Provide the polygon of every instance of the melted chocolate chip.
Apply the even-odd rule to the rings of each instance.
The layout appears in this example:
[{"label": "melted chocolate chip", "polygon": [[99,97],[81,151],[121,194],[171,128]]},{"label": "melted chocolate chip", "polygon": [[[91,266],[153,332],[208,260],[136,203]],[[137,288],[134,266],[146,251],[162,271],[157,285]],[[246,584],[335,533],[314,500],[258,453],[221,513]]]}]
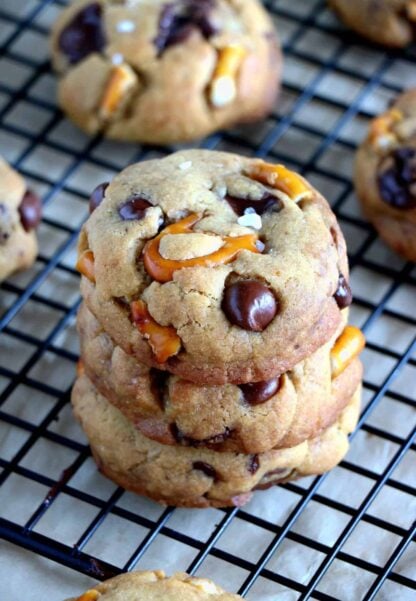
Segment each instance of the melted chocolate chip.
[{"label": "melted chocolate chip", "polygon": [[258,470],[260,465],[259,456],[260,455],[255,454],[251,456],[250,456],[247,467],[247,469],[249,473],[254,475]]},{"label": "melted chocolate chip", "polygon": [[25,231],[28,232],[36,228],[41,220],[42,205],[40,200],[38,196],[31,191],[27,190],[24,195],[18,210],[19,212],[21,223]]},{"label": "melted chocolate chip", "polygon": [[381,197],[383,201],[397,209],[401,209],[406,210],[416,208],[416,149],[412,148],[399,148],[393,152],[391,156],[393,164],[378,175],[378,185]]},{"label": "melted chocolate chip", "polygon": [[241,280],[231,285],[225,289],[222,305],[223,311],[231,323],[244,329],[258,332],[263,331],[276,315],[278,308],[278,303],[272,291],[266,286],[260,282],[255,280]]},{"label": "melted chocolate chip", "polygon": [[[254,487],[254,490],[265,490],[283,481],[290,479],[296,473],[296,469],[284,468],[273,470],[264,475],[259,484]],[[276,476],[277,477],[270,480],[272,476]]]},{"label": "melted chocolate chip", "polygon": [[237,215],[242,216],[247,208],[253,208],[259,216],[269,211],[278,212],[284,207],[282,201],[277,197],[267,192],[263,194],[261,199],[257,200],[253,200],[245,198],[238,198],[228,195],[225,196],[225,200],[229,203],[233,210]]},{"label": "melted chocolate chip", "polygon": [[217,31],[210,19],[210,14],[215,4],[215,0],[184,0],[177,2],[173,2],[165,5],[162,10],[159,21],[159,30],[154,42],[160,56],[168,46],[180,43],[186,40],[194,29],[199,29],[202,35],[207,39],[214,35]]},{"label": "melted chocolate chip", "polygon": [[335,299],[339,308],[343,309],[351,305],[353,299],[351,289],[348,282],[342,274],[339,275],[338,285],[337,289],[334,295],[334,299]]},{"label": "melted chocolate chip", "polygon": [[239,386],[243,394],[245,400],[251,405],[256,405],[264,403],[274,395],[276,394],[280,387],[280,378],[278,377],[266,381],[243,384]]},{"label": "melted chocolate chip", "polygon": [[118,211],[120,216],[124,220],[141,220],[144,216],[146,209],[153,205],[147,201],[139,196],[132,196],[126,203],[119,207]]},{"label": "melted chocolate chip", "polygon": [[61,50],[66,56],[71,64],[77,63],[93,52],[100,52],[105,45],[106,41],[102,21],[102,8],[100,4],[96,2],[85,7],[75,15],[71,22],[63,29],[59,37],[58,43]]},{"label": "melted chocolate chip", "polygon": [[91,194],[89,201],[89,208],[90,214],[100,205],[104,197],[107,188],[110,182],[106,182],[101,184],[100,184],[95,188]]},{"label": "melted chocolate chip", "polygon": [[205,475],[214,479],[217,479],[217,473],[214,467],[207,463],[202,461],[197,461],[193,462],[192,467],[197,470],[202,471]]},{"label": "melted chocolate chip", "polygon": [[154,397],[157,401],[159,405],[163,408],[164,404],[164,397],[167,380],[170,374],[167,372],[153,368],[150,369],[151,391]]},{"label": "melted chocolate chip", "polygon": [[177,442],[183,445],[187,446],[191,446],[196,448],[211,445],[219,444],[225,441],[231,435],[231,431],[229,428],[225,428],[224,432],[202,440],[197,440],[187,436],[180,431],[176,424],[171,424],[170,429],[173,436]]}]

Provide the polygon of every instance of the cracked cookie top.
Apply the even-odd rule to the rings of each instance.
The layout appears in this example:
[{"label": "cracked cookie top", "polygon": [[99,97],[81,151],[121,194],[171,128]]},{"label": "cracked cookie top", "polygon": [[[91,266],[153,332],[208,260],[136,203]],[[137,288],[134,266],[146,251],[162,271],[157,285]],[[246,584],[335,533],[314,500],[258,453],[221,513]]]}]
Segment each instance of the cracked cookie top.
[{"label": "cracked cookie top", "polygon": [[258,0],[136,0],[132,1],[108,0],[79,0],[63,11],[53,30],[51,44],[54,67],[61,76],[59,95],[61,106],[77,124],[90,133],[102,131],[110,137],[156,143],[178,142],[201,137],[221,127],[237,122],[257,119],[268,113],[275,100],[280,74],[281,60],[273,24]]},{"label": "cracked cookie top", "polygon": [[340,324],[342,311],[351,301],[344,239],[334,216],[325,200],[301,177],[282,166],[220,152],[192,150],[174,154],[164,159],[147,161],[127,168],[104,189],[101,202],[84,225],[80,238],[78,268],[83,275],[82,290],[87,305],[116,343],[145,364],[167,370],[191,381],[213,384],[264,381],[287,371],[330,339]]}]

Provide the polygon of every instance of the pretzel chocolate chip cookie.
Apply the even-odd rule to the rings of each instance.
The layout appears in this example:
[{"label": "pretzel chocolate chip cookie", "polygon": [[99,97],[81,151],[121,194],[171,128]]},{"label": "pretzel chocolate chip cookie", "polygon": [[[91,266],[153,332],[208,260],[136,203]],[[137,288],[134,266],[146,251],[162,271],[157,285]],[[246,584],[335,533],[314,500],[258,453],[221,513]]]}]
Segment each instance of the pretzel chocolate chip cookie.
[{"label": "pretzel chocolate chip cookie", "polygon": [[238,601],[243,599],[238,595],[229,594],[210,580],[203,578],[196,578],[184,573],[177,573],[168,578],[162,570],[154,571],[132,572],[108,580],[87,591],[79,597],[67,601]]},{"label": "pretzel chocolate chip cookie", "polygon": [[118,346],[146,365],[171,372],[187,380],[209,384],[244,383],[270,380],[288,370],[330,340],[341,323],[343,310],[351,301],[344,239],[334,216],[325,200],[301,177],[282,166],[219,152],[193,150],[174,154],[164,159],[144,162],[127,168],[106,187],[101,188],[101,202],[88,219],[80,236],[78,268],[82,275],[82,293],[88,307]]},{"label": "pretzel chocolate chip cookie", "polygon": [[416,21],[416,0],[329,0],[329,4],[333,7],[339,16],[349,27],[368,39],[379,44],[392,47],[404,47],[415,41]]},{"label": "pretzel chocolate chip cookie", "polygon": [[87,377],[83,374],[75,383],[72,394],[74,412],[89,440],[93,454],[102,472],[123,487],[166,504],[191,507],[226,506],[240,506],[248,501],[254,489],[267,487],[280,482],[294,479],[302,476],[322,473],[337,465],[348,450],[348,434],[355,426],[359,414],[360,396],[359,387],[334,424],[325,430],[317,437],[309,439],[294,447],[250,455],[230,452],[219,453],[210,449],[163,445],[142,435],[128,419],[102,396]]},{"label": "pretzel chocolate chip cookie", "polygon": [[366,214],[383,239],[397,252],[412,261],[416,261],[416,90],[410,90],[398,97],[393,106],[387,111],[372,121],[367,137],[361,145],[356,155],[355,178],[356,190]]},{"label": "pretzel chocolate chip cookie", "polygon": [[[162,371],[140,364],[113,343],[84,304],[77,317],[85,372],[100,392],[132,422],[136,429],[146,436],[163,444],[210,448],[216,451],[236,451],[244,453],[257,453],[276,448],[292,447],[316,435],[334,423],[351,398],[361,381],[362,369],[358,358],[364,339],[358,330],[342,326],[343,334],[321,348],[286,374],[261,382],[238,385],[207,386],[186,381]],[[360,338],[360,344],[355,344],[356,337]]]},{"label": "pretzel chocolate chip cookie", "polygon": [[0,282],[16,271],[27,268],[33,263],[37,254],[37,244],[35,232],[41,218],[41,201],[32,191],[28,190],[22,178],[4,161],[0,157]]},{"label": "pretzel chocolate chip cookie", "polygon": [[88,133],[102,132],[112,138],[162,144],[190,140],[206,135],[217,129],[238,122],[255,120],[266,115],[274,104],[280,78],[281,56],[272,21],[258,0],[187,0],[130,2],[126,0],[78,0],[65,10],[54,27],[51,45],[54,66],[60,76],[59,89],[60,104],[71,119]]}]

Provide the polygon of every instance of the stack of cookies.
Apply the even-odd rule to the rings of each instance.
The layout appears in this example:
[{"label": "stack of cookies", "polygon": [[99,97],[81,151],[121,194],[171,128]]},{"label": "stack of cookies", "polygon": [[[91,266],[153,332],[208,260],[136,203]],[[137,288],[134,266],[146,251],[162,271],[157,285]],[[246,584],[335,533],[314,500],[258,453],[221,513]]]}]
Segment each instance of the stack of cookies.
[{"label": "stack of cookies", "polygon": [[109,184],[102,184],[91,194],[91,215],[80,234],[78,268],[82,275],[83,303],[77,316],[81,343],[80,373],[72,394],[73,408],[88,438],[95,458],[102,472],[122,486],[166,504],[195,507],[243,505],[251,497],[252,491],[306,475],[319,474],[335,466],[348,450],[348,435],[356,425],[359,411],[362,368],[358,357],[365,340],[359,329],[346,325],[351,301],[345,243],[335,217],[324,199],[306,180],[283,166],[220,152],[191,150],[128,167]]}]

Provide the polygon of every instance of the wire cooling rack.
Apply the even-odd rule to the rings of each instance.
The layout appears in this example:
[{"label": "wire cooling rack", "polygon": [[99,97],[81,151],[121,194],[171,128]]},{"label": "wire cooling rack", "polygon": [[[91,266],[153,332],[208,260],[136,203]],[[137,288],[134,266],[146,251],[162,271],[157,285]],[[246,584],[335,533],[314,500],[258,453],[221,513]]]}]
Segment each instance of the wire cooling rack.
[{"label": "wire cooling rack", "polygon": [[[0,531],[6,552],[35,565],[41,556],[66,567],[69,575],[86,574],[100,580],[127,570],[164,567],[169,573],[177,569],[213,578],[250,599],[313,599],[328,600],[412,599],[416,582],[415,516],[416,332],[416,269],[389,252],[361,216],[351,185],[351,168],[355,145],[363,136],[369,120],[403,88],[416,84],[416,64],[412,51],[387,54],[345,31],[321,0],[277,0],[268,2],[283,41],[286,59],[283,92],[274,114],[262,124],[210,137],[199,145],[283,161],[303,173],[327,196],[337,214],[349,245],[355,301],[351,317],[368,336],[363,413],[347,459],[328,476],[287,484],[259,494],[244,510],[184,510],[165,508],[115,487],[96,471],[82,434],[70,414],[69,395],[78,349],[73,321],[79,302],[79,280],[74,268],[74,251],[79,226],[86,217],[88,192],[131,162],[168,153],[167,149],[118,144],[84,136],[65,120],[55,104],[55,82],[48,63],[47,30],[65,2],[42,0],[1,0],[0,11],[0,150],[44,197],[44,219],[39,232],[40,253],[34,268],[3,283],[0,294]],[[14,580],[29,600],[36,586],[11,568],[0,574],[4,601],[13,601]],[[61,599],[60,590],[49,590],[49,598]]]}]

